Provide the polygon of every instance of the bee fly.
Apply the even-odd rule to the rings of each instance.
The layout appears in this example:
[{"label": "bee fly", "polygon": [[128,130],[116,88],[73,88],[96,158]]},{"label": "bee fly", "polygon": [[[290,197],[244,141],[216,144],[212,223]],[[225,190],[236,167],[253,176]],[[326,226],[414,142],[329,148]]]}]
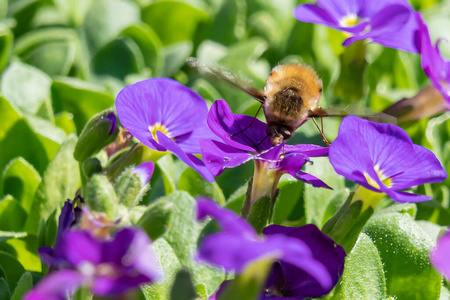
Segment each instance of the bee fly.
[{"label": "bee fly", "polygon": [[[313,117],[323,117],[331,115],[317,105],[320,100],[322,91],[322,82],[313,68],[309,66],[300,64],[287,64],[279,65],[273,68],[267,79],[265,87],[263,91],[246,86],[246,84],[241,82],[228,71],[220,66],[208,65],[201,63],[195,58],[187,58],[187,63],[192,67],[200,69],[221,79],[237,87],[245,92],[261,103],[255,118],[261,108],[263,108],[267,123],[266,131],[272,145],[276,146],[289,139],[294,131],[311,118],[312,118],[322,137],[323,142],[330,145],[323,133],[323,124],[321,118],[321,129]],[[252,123],[251,124],[241,132],[250,127]]]}]

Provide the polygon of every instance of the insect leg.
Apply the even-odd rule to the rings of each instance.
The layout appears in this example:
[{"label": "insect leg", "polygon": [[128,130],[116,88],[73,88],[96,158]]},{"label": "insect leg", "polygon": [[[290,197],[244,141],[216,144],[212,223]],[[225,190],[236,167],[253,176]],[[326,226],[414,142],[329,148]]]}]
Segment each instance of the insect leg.
[{"label": "insect leg", "polygon": [[319,131],[321,135],[322,139],[323,142],[329,146],[332,144],[328,142],[328,141],[324,135],[323,128],[323,119],[321,116],[321,127],[320,129],[314,117],[312,117],[312,119],[315,125]]},{"label": "insect leg", "polygon": [[282,152],[279,156],[280,159],[284,159],[285,155],[285,142],[283,142],[282,148]]},{"label": "insect leg", "polygon": [[250,147],[254,148],[258,147],[263,141],[264,143],[264,140],[270,135],[266,135],[259,143],[253,146]]},{"label": "insect leg", "polygon": [[247,129],[250,128],[260,111],[262,107],[262,105],[260,105],[260,106],[251,122],[250,123],[250,124],[243,129],[236,133],[228,135],[229,136],[233,136],[237,135],[241,133]]}]

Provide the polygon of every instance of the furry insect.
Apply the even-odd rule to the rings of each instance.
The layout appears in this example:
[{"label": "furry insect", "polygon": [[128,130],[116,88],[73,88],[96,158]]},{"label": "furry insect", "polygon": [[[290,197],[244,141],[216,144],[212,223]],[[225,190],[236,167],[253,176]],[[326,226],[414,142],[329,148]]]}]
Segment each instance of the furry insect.
[{"label": "furry insect", "polygon": [[[272,145],[276,146],[289,139],[294,131],[311,118],[318,117],[323,117],[329,115],[317,104],[320,100],[322,91],[322,82],[313,68],[309,66],[300,64],[289,64],[279,65],[273,68],[267,79],[265,87],[263,91],[253,88],[247,86],[236,78],[228,71],[218,66],[207,65],[200,63],[196,58],[188,58],[187,62],[191,66],[206,71],[206,72],[226,81],[239,88],[261,103],[267,122],[267,127],[266,131]],[[322,136],[322,140],[329,145],[323,133],[323,127],[321,130],[314,119],[313,119]]]}]

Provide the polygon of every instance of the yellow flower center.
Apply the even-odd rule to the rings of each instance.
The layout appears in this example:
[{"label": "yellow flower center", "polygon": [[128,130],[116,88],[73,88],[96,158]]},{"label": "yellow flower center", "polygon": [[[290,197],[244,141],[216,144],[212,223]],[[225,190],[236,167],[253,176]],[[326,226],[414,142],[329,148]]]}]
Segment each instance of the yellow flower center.
[{"label": "yellow flower center", "polygon": [[[378,176],[378,178],[385,186],[390,187],[392,186],[392,183],[391,178],[387,178],[380,169],[378,165],[375,165],[374,168],[375,171]],[[369,184],[377,189],[380,189],[380,187],[376,181],[372,178],[370,177],[368,173],[364,172],[364,175],[366,179]]]},{"label": "yellow flower center", "polygon": [[341,26],[348,27],[358,24],[361,20],[354,14],[350,14],[342,18],[340,21]]},{"label": "yellow flower center", "polygon": [[155,141],[158,142],[157,135],[156,137],[156,132],[159,131],[163,133],[165,135],[169,137],[170,137],[168,129],[165,126],[158,122],[156,122],[153,126],[149,125],[148,128],[148,129],[152,135]]}]

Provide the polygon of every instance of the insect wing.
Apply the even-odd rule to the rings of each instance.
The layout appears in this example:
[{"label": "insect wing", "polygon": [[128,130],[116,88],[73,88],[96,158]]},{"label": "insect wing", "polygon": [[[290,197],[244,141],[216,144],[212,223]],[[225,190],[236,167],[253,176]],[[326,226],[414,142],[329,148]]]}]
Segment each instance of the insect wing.
[{"label": "insect wing", "polygon": [[335,107],[324,109],[321,107],[317,107],[310,111],[309,117],[344,117],[350,115],[354,115],[368,120],[374,122],[380,123],[384,123],[397,124],[397,118],[391,115],[381,112],[374,112],[367,108],[361,108],[351,107],[341,108]]},{"label": "insect wing", "polygon": [[199,70],[207,73],[215,77],[227,82],[232,85],[242,90],[255,99],[261,103],[265,102],[264,92],[255,88],[251,87],[249,83],[246,83],[234,76],[232,72],[228,70],[224,67],[218,65],[201,63],[200,61],[195,58],[191,57],[187,59],[188,65]]}]

